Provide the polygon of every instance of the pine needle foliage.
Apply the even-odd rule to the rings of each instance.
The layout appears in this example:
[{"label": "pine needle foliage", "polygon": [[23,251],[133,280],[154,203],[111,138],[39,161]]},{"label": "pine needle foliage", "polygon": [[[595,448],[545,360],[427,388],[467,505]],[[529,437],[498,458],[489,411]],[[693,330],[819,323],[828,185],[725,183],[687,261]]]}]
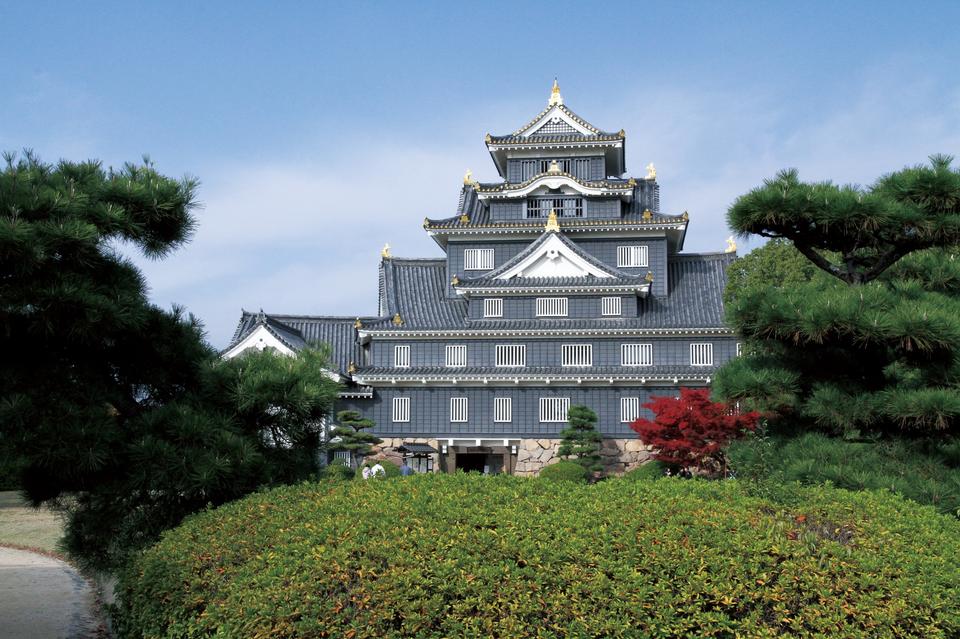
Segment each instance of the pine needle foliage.
[{"label": "pine needle foliage", "polygon": [[199,321],[178,308],[163,310],[149,303],[142,273],[116,249],[120,244],[152,258],[162,258],[188,240],[194,227],[196,180],[174,180],[159,174],[148,161],[113,170],[94,162],[46,164],[28,152],[18,157],[8,153],[0,179],[0,394],[0,466],[17,468],[16,482],[34,504],[50,503],[67,514],[66,550],[83,564],[109,569],[193,511],[233,499],[266,485],[298,480],[312,473],[320,434],[315,425],[331,408],[338,386],[322,374],[326,354],[306,352],[294,360],[265,351],[224,363],[205,341]]},{"label": "pine needle foliage", "polygon": [[361,465],[362,460],[371,454],[374,446],[380,444],[382,440],[366,430],[375,427],[375,421],[363,417],[358,411],[345,410],[337,413],[338,424],[331,432],[331,441],[326,448],[331,451],[346,451],[350,453],[352,459],[358,460]]},{"label": "pine needle foliage", "polygon": [[587,406],[579,405],[572,405],[568,411],[568,427],[560,432],[562,440],[557,452],[558,456],[567,459],[573,457],[572,461],[579,464],[588,472],[598,472],[603,470],[600,453],[602,436],[595,428],[597,417],[596,413]]},{"label": "pine needle foliage", "polygon": [[[728,212],[728,222],[737,232],[773,238],[776,243],[758,250],[732,267],[734,292],[727,294],[727,319],[747,341],[746,355],[725,366],[715,379],[715,395],[753,408],[789,415],[795,423],[853,437],[868,432],[901,433],[917,436],[955,432],[960,411],[960,270],[960,175],[947,156],[932,156],[929,165],[911,167],[882,177],[870,188],[801,182],[796,171],[786,171],[737,200]],[[795,260],[782,259],[786,247],[804,256],[818,272],[798,270]]]}]

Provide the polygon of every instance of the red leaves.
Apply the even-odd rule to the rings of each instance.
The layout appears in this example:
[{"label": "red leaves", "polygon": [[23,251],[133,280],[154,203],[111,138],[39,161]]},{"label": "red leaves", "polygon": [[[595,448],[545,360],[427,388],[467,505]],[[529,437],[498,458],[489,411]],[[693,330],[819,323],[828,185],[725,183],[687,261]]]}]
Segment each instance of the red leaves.
[{"label": "red leaves", "polygon": [[680,388],[680,399],[672,397],[653,397],[643,406],[653,412],[655,417],[651,420],[640,418],[631,424],[631,428],[638,433],[643,442],[658,449],[653,458],[665,463],[708,470],[722,461],[722,449],[732,440],[742,436],[745,432],[754,430],[761,415],[756,412],[735,414],[728,404],[709,401],[709,389],[696,389]]}]

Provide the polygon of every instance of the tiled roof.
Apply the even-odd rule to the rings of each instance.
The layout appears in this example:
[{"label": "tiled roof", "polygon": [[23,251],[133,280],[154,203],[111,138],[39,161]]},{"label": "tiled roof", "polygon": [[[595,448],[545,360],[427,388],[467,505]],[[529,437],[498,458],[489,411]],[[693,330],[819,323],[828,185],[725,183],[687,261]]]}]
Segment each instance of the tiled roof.
[{"label": "tiled roof", "polygon": [[459,299],[447,299],[446,262],[445,258],[427,259],[388,258],[383,260],[385,308],[389,317],[399,314],[403,323],[400,327],[388,322],[385,328],[455,327],[462,326],[467,312],[467,302]]},{"label": "tiled roof", "polygon": [[601,132],[599,134],[585,135],[577,133],[556,135],[550,134],[534,134],[530,136],[515,135],[490,136],[486,143],[496,145],[532,145],[593,142],[614,142],[623,140],[625,136],[621,133]]},{"label": "tiled roof", "polygon": [[[552,238],[555,237],[574,254],[593,266],[614,278],[628,282],[634,282],[642,280],[642,276],[635,276],[605,264],[579,247],[561,232],[546,231],[538,238],[517,255],[497,268],[476,278],[464,278],[460,281],[465,284],[476,284],[482,282],[494,280],[528,258],[539,250],[541,246]],[[497,280],[493,285],[503,285],[503,280]],[[588,278],[563,278],[583,281]],[[522,283],[527,284],[529,280],[524,279]],[[595,280],[601,282],[600,277]],[[554,280],[559,278],[547,278]],[[513,282],[517,285],[521,282]]]},{"label": "tiled roof", "polygon": [[632,178],[627,180],[619,179],[585,180],[566,172],[558,172],[552,173],[544,172],[533,176],[520,183],[501,182],[491,183],[474,183],[476,190],[482,193],[491,193],[506,192],[521,189],[543,178],[564,177],[569,179],[586,188],[610,189],[627,192],[636,186],[636,180]]},{"label": "tiled roof", "polygon": [[639,300],[639,316],[637,320],[643,327],[708,327],[724,325],[723,294],[727,280],[726,267],[736,259],[736,253],[707,253],[703,254],[678,254],[670,256],[668,264],[668,296],[664,298],[649,297]]},{"label": "tiled roof", "polygon": [[[243,311],[233,338],[230,347],[239,342],[262,322],[258,317],[265,316],[268,328],[279,333],[278,338],[294,350],[298,350],[309,344],[326,343],[332,348],[332,362],[339,372],[345,372],[350,362],[360,362],[360,348],[356,341],[355,317],[344,317],[260,314]],[[361,323],[375,325],[383,318],[360,317]]]},{"label": "tiled roof", "polygon": [[496,287],[519,288],[532,288],[555,287],[560,288],[583,287],[590,288],[616,286],[635,286],[639,287],[647,284],[645,277],[627,275],[604,278],[589,275],[581,277],[568,277],[512,278],[507,280],[488,277],[484,277],[460,281],[456,288],[491,288]]}]

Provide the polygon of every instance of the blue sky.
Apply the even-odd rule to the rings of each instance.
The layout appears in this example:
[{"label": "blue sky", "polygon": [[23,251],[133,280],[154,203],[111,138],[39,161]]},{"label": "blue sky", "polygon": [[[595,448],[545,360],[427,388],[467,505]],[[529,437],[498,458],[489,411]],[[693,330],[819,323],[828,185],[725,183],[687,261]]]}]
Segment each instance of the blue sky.
[{"label": "blue sky", "polygon": [[685,251],[722,250],[728,232],[723,216],[733,199],[784,167],[797,167],[805,179],[869,184],[877,175],[925,160],[933,152],[960,153],[960,2],[566,3],[364,3],[268,2],[128,3],[25,2],[0,4],[0,150],[35,149],[45,160],[98,158],[112,166],[149,154],[161,172],[200,178],[199,230],[191,244],[161,262],[141,261],[157,304],[182,303],[204,321],[212,344],[225,347],[242,308],[272,312],[354,315],[375,313],[378,251],[388,240],[398,256],[439,256],[439,249],[421,230],[422,219],[453,215],[463,172],[470,167],[480,181],[496,179],[482,136],[513,131],[544,107],[553,77],[558,76],[567,106],[604,130],[626,129],[628,171],[643,176],[646,163],[656,162],[664,211],[692,215]]}]

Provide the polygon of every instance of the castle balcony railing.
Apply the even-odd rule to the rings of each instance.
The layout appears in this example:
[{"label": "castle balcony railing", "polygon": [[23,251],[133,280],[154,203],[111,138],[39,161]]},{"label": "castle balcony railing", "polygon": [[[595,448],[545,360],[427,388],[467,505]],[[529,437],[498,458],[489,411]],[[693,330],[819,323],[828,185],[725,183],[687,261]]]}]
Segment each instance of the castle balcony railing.
[{"label": "castle balcony railing", "polygon": [[526,218],[548,218],[550,211],[555,211],[558,217],[583,217],[584,213],[583,197],[554,197],[552,198],[531,198],[526,201]]}]

